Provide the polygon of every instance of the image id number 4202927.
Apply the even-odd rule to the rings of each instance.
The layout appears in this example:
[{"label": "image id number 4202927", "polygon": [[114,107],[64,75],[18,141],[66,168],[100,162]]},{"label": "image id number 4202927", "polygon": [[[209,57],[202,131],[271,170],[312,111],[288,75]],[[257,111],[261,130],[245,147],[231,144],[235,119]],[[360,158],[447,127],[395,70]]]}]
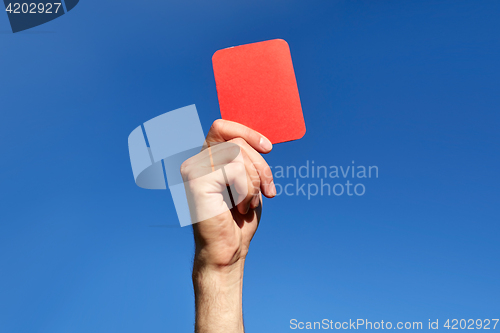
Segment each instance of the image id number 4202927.
[{"label": "image id number 4202927", "polygon": [[6,11],[11,14],[22,14],[20,13],[27,14],[53,14],[53,13],[57,14],[61,7],[62,3],[45,3],[39,2],[41,3],[9,3],[7,7],[6,6]]}]

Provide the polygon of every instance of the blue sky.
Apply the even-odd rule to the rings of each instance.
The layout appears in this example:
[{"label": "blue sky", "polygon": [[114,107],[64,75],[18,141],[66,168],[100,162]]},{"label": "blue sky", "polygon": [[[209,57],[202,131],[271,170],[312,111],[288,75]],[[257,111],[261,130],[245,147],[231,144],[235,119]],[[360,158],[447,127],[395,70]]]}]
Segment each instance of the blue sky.
[{"label": "blue sky", "polygon": [[[194,313],[190,274],[193,246],[190,228],[179,228],[169,191],[140,190],[134,183],[127,148],[127,136],[137,125],[170,110],[196,103],[204,131],[220,116],[211,62],[212,53],[221,48],[282,37],[290,44],[307,130],[305,137],[298,141],[276,145],[267,159],[271,166],[304,165],[308,160],[325,166],[378,165],[379,177],[363,180],[367,192],[362,196],[281,196],[264,202],[263,218],[247,260],[244,290],[245,323],[248,332],[288,332],[290,319],[305,321],[364,319],[375,321],[423,321],[452,318],[498,318],[500,291],[499,193],[500,57],[500,3],[493,1],[374,2],[320,1],[184,2],[148,1],[81,1],[70,13],[39,27],[12,35],[6,14],[0,17],[0,171],[0,324],[3,332],[192,332]],[[328,179],[331,184],[345,180]]]}]

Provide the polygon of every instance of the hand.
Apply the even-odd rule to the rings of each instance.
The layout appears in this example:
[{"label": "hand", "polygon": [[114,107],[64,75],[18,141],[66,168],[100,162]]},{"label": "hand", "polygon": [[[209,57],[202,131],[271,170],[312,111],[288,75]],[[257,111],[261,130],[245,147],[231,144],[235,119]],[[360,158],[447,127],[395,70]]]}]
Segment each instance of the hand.
[{"label": "hand", "polygon": [[[231,121],[217,120],[213,124],[207,136],[204,151],[183,163],[181,170],[184,179],[188,181],[186,190],[193,206],[192,211],[197,210],[198,215],[207,215],[206,210],[220,209],[217,216],[211,217],[193,225],[196,248],[195,260],[204,264],[217,267],[230,266],[246,257],[250,242],[258,226],[262,207],[261,192],[267,197],[271,198],[276,195],[276,189],[273,182],[272,172],[267,163],[259,153],[267,153],[271,151],[272,145],[269,140],[259,133],[245,126]],[[228,210],[222,193],[226,191],[225,181],[229,181],[238,192],[232,195],[239,194],[244,196],[237,205],[237,209]],[[234,155],[226,152],[232,148],[214,143],[230,142],[237,145],[241,150],[241,159],[228,164]],[[225,164],[224,168],[227,179],[222,178],[221,173],[203,177],[199,176],[209,174],[212,170],[205,171],[210,160],[217,167]],[[231,158],[225,157],[231,154]]]},{"label": "hand", "polygon": [[[238,123],[222,120],[215,120],[207,136],[204,150],[197,155],[187,160],[182,164],[181,171],[184,180],[193,218],[200,222],[193,224],[193,230],[196,248],[193,271],[193,280],[196,303],[196,332],[243,332],[242,307],[242,284],[244,263],[251,240],[257,229],[262,211],[262,194],[270,199],[276,195],[271,169],[260,153],[269,153],[273,148],[269,140],[259,133]],[[236,206],[230,210],[227,196],[225,201],[226,184],[230,185]]]}]

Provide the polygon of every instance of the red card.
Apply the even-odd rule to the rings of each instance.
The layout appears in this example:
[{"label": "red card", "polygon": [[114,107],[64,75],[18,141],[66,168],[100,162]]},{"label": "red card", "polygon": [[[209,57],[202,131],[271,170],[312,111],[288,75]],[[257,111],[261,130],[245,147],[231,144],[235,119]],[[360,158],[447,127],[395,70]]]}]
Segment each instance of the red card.
[{"label": "red card", "polygon": [[302,138],[306,131],[299,95],[289,47],[286,41],[279,39],[266,41],[233,47],[216,51],[212,59],[217,90],[222,118],[243,124],[265,135],[273,144]]}]

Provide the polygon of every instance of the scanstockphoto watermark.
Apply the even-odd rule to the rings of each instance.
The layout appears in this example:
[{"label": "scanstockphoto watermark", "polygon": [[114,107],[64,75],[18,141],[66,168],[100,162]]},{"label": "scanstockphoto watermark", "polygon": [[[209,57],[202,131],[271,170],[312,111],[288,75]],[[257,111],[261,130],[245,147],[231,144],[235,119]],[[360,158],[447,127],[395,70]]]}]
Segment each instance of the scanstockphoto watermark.
[{"label": "scanstockphoto watermark", "polygon": [[303,196],[310,200],[314,197],[319,196],[363,196],[367,192],[365,181],[369,179],[378,179],[379,175],[379,170],[378,166],[374,165],[367,166],[363,165],[358,165],[353,161],[348,165],[322,165],[316,164],[314,160],[306,160],[304,164],[299,166],[292,165],[284,166],[278,165],[270,167],[273,174],[277,196],[283,195],[288,196]]},{"label": "scanstockphoto watermark", "polygon": [[441,329],[450,330],[464,329],[471,330],[494,330],[498,329],[500,325],[497,326],[500,320],[492,318],[476,318],[463,318],[429,319],[426,321],[396,321],[378,320],[374,321],[366,319],[352,319],[341,321],[337,321],[328,319],[324,319],[320,321],[302,321],[295,319],[291,319],[288,327],[292,330],[360,330],[388,330],[392,329],[401,330],[437,330]]}]

